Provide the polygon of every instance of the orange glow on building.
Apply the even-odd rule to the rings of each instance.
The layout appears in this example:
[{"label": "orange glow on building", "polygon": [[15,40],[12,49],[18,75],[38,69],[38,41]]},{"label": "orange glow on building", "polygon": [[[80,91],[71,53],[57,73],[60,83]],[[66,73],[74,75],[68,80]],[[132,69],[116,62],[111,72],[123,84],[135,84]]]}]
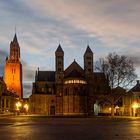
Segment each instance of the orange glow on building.
[{"label": "orange glow on building", "polygon": [[9,91],[14,92],[21,98],[22,98],[22,64],[20,62],[20,48],[17,40],[16,33],[15,36],[13,40],[10,44],[10,57],[8,58],[6,58],[6,60],[4,68],[4,80],[6,84]]}]

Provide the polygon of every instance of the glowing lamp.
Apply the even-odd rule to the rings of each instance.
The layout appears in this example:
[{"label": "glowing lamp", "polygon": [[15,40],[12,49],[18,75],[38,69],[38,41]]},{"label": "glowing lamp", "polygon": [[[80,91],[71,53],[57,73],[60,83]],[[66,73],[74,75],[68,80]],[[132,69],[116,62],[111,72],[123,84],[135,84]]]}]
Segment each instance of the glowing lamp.
[{"label": "glowing lamp", "polygon": [[133,108],[138,108],[139,107],[137,103],[134,103],[133,106]]}]

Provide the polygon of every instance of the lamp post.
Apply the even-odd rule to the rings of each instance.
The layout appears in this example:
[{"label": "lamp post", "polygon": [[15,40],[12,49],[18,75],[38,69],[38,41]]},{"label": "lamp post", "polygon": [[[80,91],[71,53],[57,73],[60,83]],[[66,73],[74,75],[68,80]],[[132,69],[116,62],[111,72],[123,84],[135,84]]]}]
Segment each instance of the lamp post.
[{"label": "lamp post", "polygon": [[115,111],[116,115],[119,115],[119,106],[117,106],[119,105],[115,106]]},{"label": "lamp post", "polygon": [[21,105],[22,106],[21,102],[18,101],[16,104],[16,110],[19,116],[20,110]]},{"label": "lamp post", "polygon": [[138,104],[139,103],[134,103],[132,107],[133,107],[133,116],[135,116],[136,118],[137,114],[137,108],[139,107]]},{"label": "lamp post", "polygon": [[27,104],[24,105],[25,113],[27,114],[28,113],[29,105]]}]

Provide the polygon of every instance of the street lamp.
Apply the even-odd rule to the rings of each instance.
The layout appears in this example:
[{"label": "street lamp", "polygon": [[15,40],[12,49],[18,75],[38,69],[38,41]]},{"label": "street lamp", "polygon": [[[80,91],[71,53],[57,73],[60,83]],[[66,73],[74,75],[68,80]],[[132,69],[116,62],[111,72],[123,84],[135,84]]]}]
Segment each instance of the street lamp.
[{"label": "street lamp", "polygon": [[27,114],[28,113],[29,105],[27,104],[24,105],[25,113]]},{"label": "street lamp", "polygon": [[18,101],[16,104],[17,115],[18,114],[19,116],[20,110],[21,105],[22,106],[21,102]]},{"label": "street lamp", "polygon": [[111,114],[112,109],[113,108],[109,107],[109,113]]},{"label": "street lamp", "polygon": [[133,105],[133,109],[134,107],[135,109],[138,108],[138,104],[136,103],[134,103]]},{"label": "street lamp", "polygon": [[139,106],[138,103],[134,103],[132,107],[133,107],[133,112],[134,116],[137,116],[137,112],[136,111]]},{"label": "street lamp", "polygon": [[115,107],[115,111],[116,115],[119,115],[119,108],[120,108],[117,104]]},{"label": "street lamp", "polygon": [[16,110],[20,110],[18,109],[20,108],[22,104],[18,101],[16,104]]}]

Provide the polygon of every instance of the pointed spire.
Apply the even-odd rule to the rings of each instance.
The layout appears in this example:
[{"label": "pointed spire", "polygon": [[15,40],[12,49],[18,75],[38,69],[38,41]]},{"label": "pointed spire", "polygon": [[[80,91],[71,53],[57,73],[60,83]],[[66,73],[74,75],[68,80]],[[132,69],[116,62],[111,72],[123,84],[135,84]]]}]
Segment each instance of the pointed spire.
[{"label": "pointed spire", "polygon": [[13,39],[13,42],[18,43],[17,36],[15,32],[15,35]]},{"label": "pointed spire", "polygon": [[92,53],[93,54],[92,50],[90,49],[89,45],[87,45],[87,49],[86,49],[85,53]]},{"label": "pointed spire", "polygon": [[62,52],[63,54],[63,50],[60,44],[59,45],[56,51],[57,52]]}]

